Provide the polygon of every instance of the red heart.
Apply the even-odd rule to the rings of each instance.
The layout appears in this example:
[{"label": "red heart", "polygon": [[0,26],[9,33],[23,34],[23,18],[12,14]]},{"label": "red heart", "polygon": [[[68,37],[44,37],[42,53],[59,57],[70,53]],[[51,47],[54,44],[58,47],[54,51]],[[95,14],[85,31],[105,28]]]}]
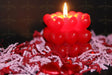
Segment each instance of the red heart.
[{"label": "red heart", "polygon": [[58,64],[54,62],[52,62],[47,64],[46,64],[41,67],[41,71],[47,74],[54,75],[59,75],[60,73],[60,68]]},{"label": "red heart", "polygon": [[80,69],[81,70],[79,65],[68,64],[64,64],[61,68],[61,69],[64,73],[64,75],[70,75],[74,74],[79,73]]}]

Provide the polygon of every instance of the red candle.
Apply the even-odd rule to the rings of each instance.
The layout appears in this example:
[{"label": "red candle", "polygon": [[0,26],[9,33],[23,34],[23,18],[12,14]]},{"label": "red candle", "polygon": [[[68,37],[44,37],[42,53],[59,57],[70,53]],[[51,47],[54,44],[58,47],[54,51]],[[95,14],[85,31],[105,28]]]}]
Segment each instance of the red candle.
[{"label": "red candle", "polygon": [[[83,43],[83,40],[85,44],[86,43],[90,40],[91,36],[91,33],[90,33],[85,30],[89,27],[90,23],[90,16],[86,13],[71,11],[68,13],[67,10],[67,5],[66,3],[64,4],[63,15],[61,12],[57,12],[52,14],[46,14],[43,18],[44,21],[47,26],[45,30],[44,28],[44,36],[46,40],[55,44],[58,44],[59,45],[64,43],[73,44],[78,41],[82,43]],[[87,36],[86,34],[87,32]],[[81,39],[82,38],[84,39]]]},{"label": "red candle", "polygon": [[[90,16],[86,13],[77,12],[70,11],[66,17],[64,17],[64,14],[63,16],[61,12],[58,12],[54,14],[46,14],[44,17],[44,21],[47,26],[51,29],[54,30],[59,29],[64,32],[75,30],[80,30],[88,28],[90,24]],[[72,12],[72,14],[70,13]],[[58,13],[60,14],[57,14]]]}]

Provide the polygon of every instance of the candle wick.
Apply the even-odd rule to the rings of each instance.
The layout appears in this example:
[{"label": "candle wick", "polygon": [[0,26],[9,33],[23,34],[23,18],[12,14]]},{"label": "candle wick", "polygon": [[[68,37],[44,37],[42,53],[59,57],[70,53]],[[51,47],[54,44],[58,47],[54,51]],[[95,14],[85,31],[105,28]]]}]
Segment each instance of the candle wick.
[{"label": "candle wick", "polygon": [[67,17],[67,15],[64,15],[64,17]]}]

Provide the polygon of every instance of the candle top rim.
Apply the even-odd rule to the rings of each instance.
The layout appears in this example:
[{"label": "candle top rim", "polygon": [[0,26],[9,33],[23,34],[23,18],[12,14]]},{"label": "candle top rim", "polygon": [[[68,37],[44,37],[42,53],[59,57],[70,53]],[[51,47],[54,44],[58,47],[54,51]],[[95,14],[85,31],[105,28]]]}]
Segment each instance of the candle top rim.
[{"label": "candle top rim", "polygon": [[[65,17],[62,13],[63,12],[58,12],[50,14],[48,15],[52,18],[56,18],[55,17],[64,19],[65,18],[70,18],[74,17],[77,18],[79,16],[77,15],[84,16],[82,15],[86,14],[90,16],[88,13],[79,12],[71,11],[67,13],[69,14]],[[83,17],[82,16],[82,18],[83,18]]]}]

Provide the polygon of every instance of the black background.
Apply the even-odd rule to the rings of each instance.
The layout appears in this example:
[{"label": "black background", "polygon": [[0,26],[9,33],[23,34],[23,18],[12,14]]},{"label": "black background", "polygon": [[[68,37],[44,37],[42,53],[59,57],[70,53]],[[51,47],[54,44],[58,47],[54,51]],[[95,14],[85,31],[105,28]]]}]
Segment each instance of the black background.
[{"label": "black background", "polygon": [[112,10],[111,12],[112,6],[112,0],[0,0],[0,35],[1,37],[14,36],[19,36],[25,38],[25,40],[29,40],[32,39],[32,35],[34,31],[34,30],[38,30],[38,31],[42,30],[45,26],[43,22],[43,16],[47,13],[53,13],[59,11],[63,12],[62,11],[63,3],[66,1],[68,3],[69,11],[72,10],[77,12],[79,11],[90,14],[91,18],[91,24],[89,28],[90,30],[92,29],[98,34],[102,34],[106,35],[112,33]]},{"label": "black background", "polygon": [[[0,0],[0,38],[3,45],[5,47],[12,43],[19,42],[30,41],[32,39],[32,35],[35,30],[41,31],[45,26],[43,22],[43,16],[47,13],[53,13],[59,11],[63,12],[62,11],[63,4],[65,1],[67,2],[69,7],[69,11],[72,10],[77,12],[79,11],[90,14],[91,18],[91,24],[89,28],[87,29],[92,30],[94,30],[96,34],[100,34],[107,35],[111,33],[112,33],[112,0]],[[102,75],[112,75],[111,68],[109,70],[105,72],[104,70],[102,73]],[[92,75],[97,75],[96,71],[95,73],[92,73]],[[85,74],[88,75],[86,74],[90,75],[90,73]],[[2,41],[3,39],[3,43]]]}]

